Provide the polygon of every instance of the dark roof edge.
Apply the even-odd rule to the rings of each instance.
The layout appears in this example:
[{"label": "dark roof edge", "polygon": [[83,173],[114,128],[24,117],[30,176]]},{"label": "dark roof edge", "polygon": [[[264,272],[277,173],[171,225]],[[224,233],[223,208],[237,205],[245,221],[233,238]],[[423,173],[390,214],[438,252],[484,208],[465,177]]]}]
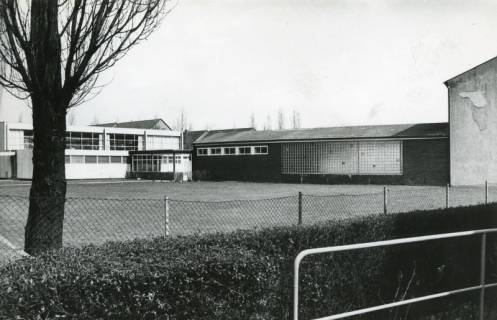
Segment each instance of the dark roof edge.
[{"label": "dark roof edge", "polygon": [[469,69],[458,74],[443,82],[444,85],[448,87],[450,83],[454,81],[457,78],[467,73],[472,71],[477,68],[483,65],[488,63],[497,58],[497,56],[495,56],[491,58]]},{"label": "dark roof edge", "polygon": [[130,155],[135,154],[145,154],[164,153],[190,153],[194,150],[190,149],[159,149],[157,150],[137,150],[129,151],[129,153]]},{"label": "dark roof edge", "polygon": [[[101,127],[120,128],[117,126],[124,124],[142,123],[148,121],[162,121],[171,132],[172,130],[172,129],[169,125],[164,119],[160,118],[155,118],[151,119],[139,120],[132,121],[116,122],[106,123],[91,125],[92,126]],[[128,127],[128,129],[141,129],[143,128],[138,128]]]},{"label": "dark roof edge", "polygon": [[193,142],[192,145],[214,145],[243,144],[247,144],[260,143],[264,144],[271,143],[279,143],[296,142],[294,141],[303,142],[326,141],[346,141],[369,140],[424,140],[443,139],[447,139],[450,137],[447,135],[435,135],[431,136],[403,136],[395,137],[397,136],[375,137],[362,137],[340,138],[320,138],[298,139],[290,139],[268,140],[254,140],[238,141],[216,142]]}]

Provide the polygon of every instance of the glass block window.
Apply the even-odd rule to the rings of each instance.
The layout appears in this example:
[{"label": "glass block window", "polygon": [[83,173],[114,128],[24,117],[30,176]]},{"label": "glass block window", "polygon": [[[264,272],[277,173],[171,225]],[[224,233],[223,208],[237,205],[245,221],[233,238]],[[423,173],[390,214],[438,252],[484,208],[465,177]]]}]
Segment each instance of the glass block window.
[{"label": "glass block window", "polygon": [[398,175],[402,174],[402,141],[379,141],[340,141],[284,143],[281,150],[282,156],[282,174],[331,174],[354,175]]},{"label": "glass block window", "polygon": [[318,156],[318,168],[320,173],[327,174],[357,174],[358,158],[358,142],[336,142],[334,143],[320,142],[316,144]]},{"label": "glass block window", "polygon": [[400,174],[402,173],[401,166],[401,141],[368,141],[359,143],[359,155],[360,159],[359,166],[359,170],[360,174],[365,174],[378,175],[382,174],[389,175]]}]

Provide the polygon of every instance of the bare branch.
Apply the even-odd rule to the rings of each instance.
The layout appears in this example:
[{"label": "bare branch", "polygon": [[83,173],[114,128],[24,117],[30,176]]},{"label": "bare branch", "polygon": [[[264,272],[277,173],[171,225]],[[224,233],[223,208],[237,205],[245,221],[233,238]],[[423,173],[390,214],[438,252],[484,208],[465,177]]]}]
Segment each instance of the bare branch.
[{"label": "bare branch", "polygon": [[[61,43],[61,51],[60,64],[63,82],[59,96],[67,104],[67,108],[75,106],[95,95],[102,89],[96,85],[100,74],[110,68],[134,46],[148,37],[159,25],[163,17],[169,13],[172,8],[168,8],[170,0],[58,0],[59,21],[57,33]],[[30,35],[31,24],[30,20],[31,4],[12,0],[1,0],[0,8],[0,85],[11,91],[18,91],[24,97],[29,96],[42,87],[33,74],[33,50]]]}]

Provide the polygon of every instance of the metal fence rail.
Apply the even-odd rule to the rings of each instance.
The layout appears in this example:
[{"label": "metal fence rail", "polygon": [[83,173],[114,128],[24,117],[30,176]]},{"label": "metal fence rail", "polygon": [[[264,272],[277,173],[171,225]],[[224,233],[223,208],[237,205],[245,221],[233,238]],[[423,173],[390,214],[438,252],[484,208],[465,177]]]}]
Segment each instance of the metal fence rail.
[{"label": "metal fence rail", "polygon": [[480,285],[442,292],[424,296],[370,307],[319,318],[314,320],[328,320],[341,319],[373,312],[429,300],[435,299],[465,292],[480,290],[479,319],[483,320],[484,314],[484,307],[485,289],[497,287],[497,283],[485,284],[485,278],[486,256],[486,242],[487,234],[493,233],[497,233],[497,228],[493,229],[488,229],[467,231],[406,238],[373,242],[320,248],[308,249],[299,253],[295,259],[294,264],[293,306],[293,320],[299,320],[299,268],[302,261],[306,256],[371,248],[383,247],[445,239],[457,238],[481,235],[480,256]]},{"label": "metal fence rail", "polygon": [[[109,241],[121,241],[153,237],[186,235],[198,233],[225,232],[241,229],[250,229],[264,227],[296,225],[301,224],[306,225],[326,221],[341,220],[353,217],[377,214],[405,212],[416,210],[423,210],[491,202],[497,202],[497,185],[486,184],[485,186],[448,188],[438,187],[398,187],[386,188],[381,192],[361,194],[306,194],[300,193],[286,196],[264,199],[247,200],[205,201],[173,199],[166,197],[159,199],[134,199],[80,198],[70,197],[66,199],[63,238],[63,246],[81,246],[91,244],[99,244]],[[24,248],[24,229],[28,215],[29,201],[28,196],[0,195],[0,261]]]}]

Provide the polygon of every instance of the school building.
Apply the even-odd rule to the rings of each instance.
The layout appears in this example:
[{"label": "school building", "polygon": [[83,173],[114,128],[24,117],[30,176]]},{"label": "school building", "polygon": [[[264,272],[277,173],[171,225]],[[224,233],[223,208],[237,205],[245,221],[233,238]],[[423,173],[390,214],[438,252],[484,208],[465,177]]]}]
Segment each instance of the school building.
[{"label": "school building", "polygon": [[[93,126],[71,126],[67,127],[65,158],[67,179],[80,179],[133,178],[146,178],[150,176],[159,179],[170,179],[174,178],[187,179],[191,178],[191,158],[190,153],[181,151],[181,133],[174,131],[161,119],[151,120],[105,124]],[[0,178],[31,179],[32,171],[33,130],[31,124],[0,122]],[[153,149],[155,156],[149,155]]]}]

